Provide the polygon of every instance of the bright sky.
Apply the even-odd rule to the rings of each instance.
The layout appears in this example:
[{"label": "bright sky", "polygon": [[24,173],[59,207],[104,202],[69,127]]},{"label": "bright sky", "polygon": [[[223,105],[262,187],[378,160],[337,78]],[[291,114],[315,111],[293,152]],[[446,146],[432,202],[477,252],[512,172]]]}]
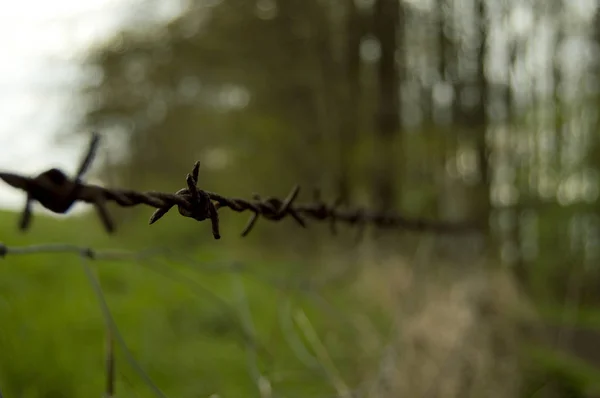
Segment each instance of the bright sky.
[{"label": "bright sky", "polygon": [[[34,175],[51,167],[58,167],[69,173],[74,172],[85,145],[80,141],[58,146],[55,142],[55,134],[69,111],[67,105],[72,89],[78,78],[77,57],[94,42],[107,37],[125,23],[135,19],[160,19],[172,17],[187,3],[183,0],[84,0],[20,0],[3,3],[0,15],[0,169]],[[24,194],[9,187],[0,180],[0,208],[22,207]]]}]

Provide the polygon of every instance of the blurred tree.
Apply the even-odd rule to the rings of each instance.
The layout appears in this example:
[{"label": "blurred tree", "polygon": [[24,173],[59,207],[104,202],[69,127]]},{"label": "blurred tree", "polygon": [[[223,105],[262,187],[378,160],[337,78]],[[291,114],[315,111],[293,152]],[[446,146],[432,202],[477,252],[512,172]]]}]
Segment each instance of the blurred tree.
[{"label": "blurred tree", "polygon": [[478,0],[475,6],[474,21],[476,36],[476,74],[473,88],[476,98],[469,114],[470,126],[474,128],[477,155],[480,179],[479,185],[480,189],[479,195],[475,196],[475,214],[487,224],[489,223],[491,211],[491,205],[490,200],[491,188],[489,160],[491,150],[487,143],[488,123],[487,112],[487,108],[489,96],[489,86],[487,82],[486,72],[488,60],[487,56],[488,44],[488,18],[487,13],[486,0]]},{"label": "blurred tree", "polygon": [[[592,63],[592,69],[591,74],[593,83],[592,88],[592,92],[596,103],[600,106],[600,4],[596,4],[596,8],[592,24],[592,40],[594,52],[594,59]],[[600,173],[600,139],[596,133],[593,137],[591,161],[596,172]],[[596,123],[595,130],[600,130],[600,116],[596,114]]]},{"label": "blurred tree", "polygon": [[[320,140],[323,132],[320,97],[335,81],[326,80],[331,76],[331,51],[326,17],[315,17],[324,13],[320,2],[288,1],[279,3],[264,1],[257,3],[228,0],[212,8],[194,3],[188,12],[165,26],[155,26],[124,32],[111,43],[99,47],[91,52],[88,63],[101,69],[105,80],[101,84],[87,89],[93,105],[83,123],[92,127],[120,129],[129,139],[131,154],[125,167],[136,169],[143,166],[151,177],[172,175],[188,169],[190,160],[197,157],[199,148],[218,148],[225,145],[230,158],[239,158],[238,170],[246,168],[243,164],[254,161],[262,169],[264,180],[278,181],[282,171],[294,180],[300,173],[313,179],[327,169],[322,163]],[[276,175],[265,163],[255,161],[259,148],[263,157],[267,151],[274,161],[284,161],[290,165],[290,170],[277,170]],[[289,131],[286,135],[276,134],[283,130]],[[210,134],[201,134],[206,129],[212,130]]]},{"label": "blurred tree", "polygon": [[[103,78],[84,89],[86,112],[81,131],[100,130],[129,145],[130,154],[113,168],[123,184],[139,188],[178,190],[182,183],[172,177],[187,172],[195,158],[203,160],[202,186],[231,195],[249,196],[254,190],[282,196],[295,181],[306,189],[328,187],[331,194],[374,198],[370,205],[387,210],[401,203],[423,216],[460,217],[468,215],[489,221],[492,208],[491,193],[506,188],[507,180],[494,180],[500,167],[514,174],[512,188],[519,191],[523,203],[511,211],[513,228],[521,228],[520,213],[529,207],[530,214],[541,215],[533,206],[539,199],[540,156],[544,155],[543,142],[553,135],[557,143],[552,161],[558,169],[571,140],[566,130],[570,123],[565,110],[555,108],[553,126],[543,133],[534,110],[559,98],[559,79],[563,78],[556,62],[554,94],[540,91],[539,84],[522,83],[531,66],[538,39],[510,32],[515,14],[526,19],[527,9],[544,10],[549,3],[520,4],[507,2],[437,0],[434,6],[390,0],[364,1],[341,0],[331,1],[224,0],[210,3],[193,2],[184,14],[163,26],[135,26],[91,50],[86,64]],[[510,72],[502,89],[510,120],[506,124],[506,145],[500,151],[496,144],[498,118],[489,120],[496,108],[498,83],[489,81],[488,70],[494,67],[499,46],[494,41],[511,48]],[[512,247],[524,247],[522,233],[514,229],[511,233]],[[564,17],[564,2],[556,0],[552,17]],[[556,23],[545,14],[532,20],[533,26]],[[557,242],[566,240],[560,233],[543,231]],[[499,18],[492,9],[507,13]],[[497,21],[492,30],[490,15]],[[544,30],[532,27],[530,33]]]},{"label": "blurred tree", "polygon": [[342,65],[345,71],[345,82],[342,86],[342,94],[340,98],[346,104],[341,116],[339,126],[339,155],[340,159],[339,174],[337,185],[337,192],[341,198],[350,198],[352,187],[353,154],[355,156],[360,123],[361,103],[361,64],[360,47],[362,38],[365,34],[364,14],[357,8],[356,0],[345,0],[346,11],[344,56],[346,65]]},{"label": "blurred tree", "polygon": [[[515,270],[515,275],[522,284],[527,285],[529,276],[529,270],[523,258],[522,249],[522,237],[523,229],[521,224],[523,187],[519,185],[519,180],[516,175],[516,170],[515,175],[511,182],[517,194],[517,198],[512,205],[507,210],[506,214],[509,226],[506,235],[506,240],[501,248],[503,256],[503,261],[513,266]],[[512,88],[512,73],[509,72],[503,92],[506,114],[505,124],[507,128],[507,132],[517,127],[515,121],[516,117],[515,112],[515,107]],[[507,138],[504,144],[503,161],[515,168],[520,159],[514,149],[514,142]],[[511,41],[508,45],[508,52],[509,54],[506,67],[510,71],[514,70],[517,54],[517,44]]]},{"label": "blurred tree", "polygon": [[396,0],[376,0],[374,6],[373,22],[375,35],[380,47],[380,52],[377,77],[378,89],[378,105],[376,117],[376,138],[374,187],[373,191],[375,207],[382,210],[390,210],[396,202],[396,193],[403,190],[397,177],[398,169],[397,157],[402,156],[402,151],[396,151],[396,144],[402,142],[400,117],[401,113],[399,92],[400,80],[403,75],[405,61],[404,60],[404,4]]}]

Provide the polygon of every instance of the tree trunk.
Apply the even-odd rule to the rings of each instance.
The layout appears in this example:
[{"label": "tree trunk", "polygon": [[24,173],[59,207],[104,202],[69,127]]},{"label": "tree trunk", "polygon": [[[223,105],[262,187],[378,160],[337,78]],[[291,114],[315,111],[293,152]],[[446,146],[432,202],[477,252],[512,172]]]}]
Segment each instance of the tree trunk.
[{"label": "tree trunk", "polygon": [[358,11],[354,0],[346,0],[347,8],[345,26],[345,36],[344,59],[345,76],[341,92],[344,96],[339,102],[345,104],[341,117],[341,122],[339,126],[339,161],[339,174],[337,184],[337,193],[341,198],[349,199],[351,194],[352,161],[359,129],[360,118],[359,114],[361,93],[360,76],[360,41],[363,33],[362,29],[361,16]]},{"label": "tree trunk", "polygon": [[[510,228],[507,234],[508,243],[514,250],[514,258],[511,259],[515,274],[521,286],[529,287],[529,277],[528,268],[523,257],[522,248],[522,232],[521,217],[522,207],[521,202],[523,201],[522,194],[522,188],[518,176],[514,182],[519,192],[519,197],[514,205],[508,210],[511,218]],[[512,81],[510,75],[507,80],[504,94],[504,98],[506,106],[506,119],[505,123],[508,134],[514,134],[515,109],[512,88]],[[510,43],[510,58],[507,67],[509,70],[515,66],[517,54],[517,45],[514,43]],[[515,164],[516,161],[513,148],[510,145],[507,149],[506,160]]]},{"label": "tree trunk", "polygon": [[396,54],[402,52],[398,45],[404,36],[403,31],[401,3],[397,0],[376,0],[374,12],[374,25],[375,35],[379,42],[381,51],[378,68],[378,107],[376,113],[376,169],[374,177],[374,201],[376,208],[382,211],[386,211],[392,208],[396,203],[396,193],[402,191],[398,183],[400,171],[397,166],[394,148],[401,138],[400,133],[400,102],[399,95],[400,69],[404,67],[402,60],[398,65]]},{"label": "tree trunk", "polygon": [[477,53],[477,62],[478,66],[476,80],[476,86],[479,97],[479,99],[471,114],[470,123],[474,128],[476,146],[480,177],[479,192],[476,196],[475,216],[487,227],[489,223],[491,208],[490,193],[491,179],[488,160],[490,150],[486,141],[486,136],[488,125],[487,111],[488,93],[489,89],[485,73],[486,50],[487,44],[487,24],[485,0],[479,0],[476,6],[475,24],[477,24],[479,33],[479,45]]}]

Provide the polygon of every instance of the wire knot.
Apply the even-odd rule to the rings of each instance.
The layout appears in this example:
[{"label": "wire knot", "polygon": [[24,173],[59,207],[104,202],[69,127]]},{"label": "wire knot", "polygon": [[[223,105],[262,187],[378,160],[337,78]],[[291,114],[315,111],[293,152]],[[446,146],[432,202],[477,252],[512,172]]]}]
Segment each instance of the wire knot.
[{"label": "wire knot", "polygon": [[195,219],[197,221],[203,221],[207,219],[211,219],[211,205],[214,206],[205,192],[199,189],[190,190],[189,187],[176,192],[176,194],[184,198],[188,203],[188,205],[181,204],[177,205],[179,212],[182,216]]},{"label": "wire knot", "polygon": [[[220,239],[219,225],[219,221],[217,208],[206,192],[197,187],[200,162],[196,162],[193,169],[192,174],[187,174],[186,179],[187,187],[176,192],[175,194],[185,199],[185,204],[177,204],[178,210],[182,216],[192,218],[198,221],[203,221],[207,219],[211,220],[213,235],[215,239]],[[169,211],[172,206],[157,209],[152,215],[150,219],[150,224],[152,224],[160,219]]]},{"label": "wire knot", "polygon": [[289,215],[291,215],[298,224],[303,227],[307,227],[304,220],[292,206],[300,191],[300,187],[296,185],[284,200],[277,198],[271,197],[263,199],[257,194],[252,195],[257,202],[253,204],[256,209],[247,224],[242,233],[242,236],[247,236],[254,226],[260,216],[272,221],[278,221]]},{"label": "wire knot", "polygon": [[78,182],[72,181],[59,169],[54,168],[40,174],[31,181],[31,188],[28,192],[29,196],[29,200],[34,200],[38,202],[45,208],[56,213],[63,214],[67,212],[77,200],[77,193],[82,185]]},{"label": "wire knot", "polygon": [[[30,225],[32,213],[31,206],[33,201],[37,201],[45,208],[55,213],[64,214],[68,211],[79,198],[79,194],[83,186],[81,179],[89,167],[97,149],[99,138],[98,134],[93,134],[89,149],[86,156],[82,161],[78,170],[75,176],[72,180],[67,177],[67,175],[57,168],[53,168],[42,173],[28,182],[26,203],[20,222],[20,228],[25,231]],[[109,231],[113,230],[112,225],[106,227]]]}]

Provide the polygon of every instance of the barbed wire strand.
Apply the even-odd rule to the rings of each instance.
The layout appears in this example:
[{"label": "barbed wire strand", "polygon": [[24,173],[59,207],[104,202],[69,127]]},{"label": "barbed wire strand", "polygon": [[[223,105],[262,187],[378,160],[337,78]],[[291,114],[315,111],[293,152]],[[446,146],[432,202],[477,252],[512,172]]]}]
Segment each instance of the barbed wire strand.
[{"label": "barbed wire strand", "polygon": [[59,214],[66,214],[76,202],[84,202],[94,206],[103,225],[109,234],[115,231],[115,226],[106,206],[107,202],[113,202],[122,207],[145,205],[156,208],[149,221],[153,225],[176,205],[180,215],[199,221],[211,220],[213,238],[220,239],[220,233],[218,211],[223,208],[228,208],[236,212],[253,212],[241,236],[247,236],[261,217],[270,221],[280,221],[291,216],[301,228],[307,226],[305,218],[329,222],[332,233],[336,234],[336,223],[341,222],[357,226],[361,235],[364,228],[368,225],[384,228],[397,228],[415,231],[429,231],[435,233],[456,233],[477,232],[481,231],[479,223],[441,222],[407,218],[397,214],[373,211],[361,208],[341,209],[346,198],[338,198],[331,206],[323,202],[319,191],[314,191],[313,203],[295,204],[301,188],[297,184],[284,200],[274,197],[262,198],[255,194],[254,201],[227,197],[198,188],[200,162],[195,163],[191,174],[186,175],[186,188],[181,189],[173,194],[153,191],[142,192],[124,189],[113,189],[91,184],[85,184],[82,180],[96,155],[100,136],[94,132],[86,153],[73,179],[57,168],[50,169],[33,178],[11,172],[0,172],[0,179],[12,187],[26,192],[27,198],[19,225],[22,230],[27,230],[31,224],[32,212],[32,203],[36,201],[49,211]]}]

